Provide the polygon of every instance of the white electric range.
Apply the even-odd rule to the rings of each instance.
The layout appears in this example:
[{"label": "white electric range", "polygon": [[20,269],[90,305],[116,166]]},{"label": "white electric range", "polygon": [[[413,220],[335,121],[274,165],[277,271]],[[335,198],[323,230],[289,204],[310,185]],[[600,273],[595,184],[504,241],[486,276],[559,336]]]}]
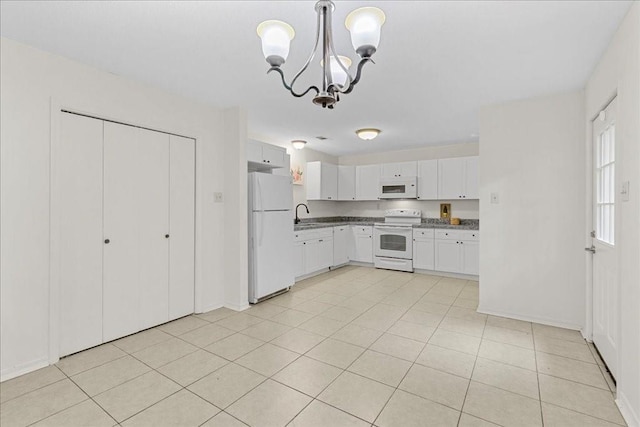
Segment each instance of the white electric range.
[{"label": "white electric range", "polygon": [[373,228],[374,242],[374,266],[378,268],[402,271],[413,272],[413,263],[412,259],[413,255],[412,245],[413,225],[421,223],[421,210],[399,209],[385,210],[385,223],[375,223]]}]

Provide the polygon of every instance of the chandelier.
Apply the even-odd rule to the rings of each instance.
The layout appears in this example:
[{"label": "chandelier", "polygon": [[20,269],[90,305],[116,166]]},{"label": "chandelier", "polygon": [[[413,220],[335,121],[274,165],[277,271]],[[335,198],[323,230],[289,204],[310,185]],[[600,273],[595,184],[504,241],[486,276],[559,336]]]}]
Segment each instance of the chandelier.
[{"label": "chandelier", "polygon": [[[289,53],[290,43],[295,34],[294,29],[287,23],[276,20],[263,21],[257,28],[257,32],[262,41],[262,48],[264,56],[270,67],[267,73],[274,71],[280,74],[284,87],[295,97],[302,97],[311,91],[315,91],[313,103],[332,109],[335,103],[339,101],[340,94],[349,94],[360,79],[363,66],[368,62],[374,62],[371,58],[379,44],[381,27],[385,20],[385,16],[381,9],[373,7],[365,7],[354,10],[347,16],[345,24],[351,35],[351,40],[353,47],[360,58],[355,76],[350,75],[349,70],[352,61],[347,57],[338,55],[335,50],[332,32],[332,13],[334,9],[334,3],[329,0],[320,0],[316,4],[317,21],[315,43],[307,61],[288,85],[281,67],[285,62]],[[293,87],[298,78],[302,75],[316,55],[320,46],[322,58],[320,64],[322,68],[322,87],[311,86],[302,92],[297,92]]]}]

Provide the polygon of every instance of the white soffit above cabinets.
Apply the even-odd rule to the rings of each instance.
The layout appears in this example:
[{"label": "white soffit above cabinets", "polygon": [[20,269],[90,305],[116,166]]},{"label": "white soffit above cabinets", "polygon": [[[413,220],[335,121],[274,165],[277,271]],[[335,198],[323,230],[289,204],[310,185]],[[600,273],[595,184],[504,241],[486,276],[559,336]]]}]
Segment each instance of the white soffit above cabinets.
[{"label": "white soffit above cabinets", "polygon": [[[356,60],[344,22],[350,10],[375,3],[387,16],[374,64],[366,64],[361,81],[350,96],[344,96],[334,110],[324,110],[312,104],[310,96],[297,100],[283,89],[278,75],[266,75],[268,65],[264,60],[255,26],[265,19],[281,19],[294,26],[296,33],[284,71],[292,76],[307,58],[315,31],[314,1],[214,1],[202,2],[126,1],[84,2],[60,1],[1,1],[0,8],[2,36],[48,51],[218,107],[241,106],[248,108],[250,134],[272,140],[308,139],[310,148],[336,155],[414,148],[419,145],[477,141],[479,108],[484,105],[582,88],[632,2],[624,1],[451,2],[447,1],[337,1],[333,24],[337,51]],[[363,143],[353,132],[362,127],[384,128],[383,137]],[[317,57],[308,72],[309,83],[301,79],[300,86],[319,80],[321,71]],[[314,138],[319,134],[330,138],[322,142]]]}]

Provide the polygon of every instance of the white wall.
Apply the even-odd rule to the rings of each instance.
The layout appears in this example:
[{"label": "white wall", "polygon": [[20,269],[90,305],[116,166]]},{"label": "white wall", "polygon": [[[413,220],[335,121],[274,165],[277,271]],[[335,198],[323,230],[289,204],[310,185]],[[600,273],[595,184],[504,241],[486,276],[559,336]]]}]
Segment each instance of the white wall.
[{"label": "white wall", "polygon": [[[585,262],[584,240],[585,224],[585,195],[584,98],[582,90],[553,96],[512,102],[483,108],[480,113],[480,215],[483,237],[480,244],[480,298],[479,311],[578,329],[584,326],[585,300],[584,280]],[[499,204],[490,204],[490,193],[499,193]]]},{"label": "white wall", "polygon": [[[340,215],[351,216],[383,216],[384,210],[401,208],[414,209],[421,209],[423,218],[440,218],[440,203],[451,203],[451,216],[467,219],[479,219],[479,204],[477,200],[426,201],[410,200],[386,200],[382,201],[338,202]],[[460,143],[435,146],[428,146],[416,149],[392,151],[387,152],[345,156],[339,157],[339,163],[345,165],[360,165],[433,159],[468,156],[476,156],[480,153],[478,143]]]},{"label": "white wall", "polygon": [[585,146],[591,147],[591,121],[616,93],[618,102],[618,119],[616,125],[616,182],[618,190],[622,182],[630,181],[630,201],[618,203],[619,217],[618,234],[616,238],[619,258],[620,310],[620,321],[621,329],[618,370],[617,401],[629,426],[640,426],[640,155],[640,3],[636,2],[631,8],[590,78],[585,89],[587,136]]},{"label": "white wall", "polygon": [[234,150],[227,146],[224,153],[225,192],[224,223],[225,260],[224,273],[224,306],[238,310],[248,308],[248,191],[246,149],[247,133],[247,124],[246,111],[236,108],[224,110],[224,133],[225,141],[235,141]]},{"label": "white wall", "polygon": [[223,120],[239,121],[235,126],[242,126],[242,118],[225,115],[216,109],[3,38],[0,43],[0,89],[1,95],[0,172],[0,289],[1,311],[0,371],[3,380],[49,363],[49,259],[50,255],[49,228],[51,105],[59,103],[67,108],[101,117],[180,134],[196,138],[196,205],[196,310],[223,305],[224,270],[230,259],[239,255],[235,252],[227,252],[221,236],[237,228],[237,236],[242,237],[241,220],[229,229],[225,222],[224,204],[213,203],[213,191],[225,191],[225,157],[243,157],[243,152],[231,154],[240,145],[238,140],[224,139],[223,127],[234,125]]}]

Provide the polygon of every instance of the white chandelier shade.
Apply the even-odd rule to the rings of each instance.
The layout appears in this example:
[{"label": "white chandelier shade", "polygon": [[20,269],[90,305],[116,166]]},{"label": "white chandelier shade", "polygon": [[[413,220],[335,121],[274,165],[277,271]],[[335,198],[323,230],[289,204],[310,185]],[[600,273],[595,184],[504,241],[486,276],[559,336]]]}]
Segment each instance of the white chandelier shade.
[{"label": "white chandelier shade", "polygon": [[[330,70],[332,78],[333,83],[338,83],[341,87],[345,85],[349,76],[347,72],[344,71],[337,59],[333,56],[331,56],[330,61]],[[338,55],[339,60],[344,68],[348,71],[352,63],[351,59],[342,55]],[[325,61],[321,61],[320,66],[322,67]]]},{"label": "white chandelier shade", "polygon": [[262,39],[262,48],[265,58],[273,60],[272,61],[284,63],[288,57],[291,41],[295,35],[294,29],[288,24],[282,21],[274,20],[261,22],[257,29],[258,36]]},{"label": "white chandelier shade", "polygon": [[350,32],[352,44],[356,52],[373,48],[375,52],[379,44],[381,28],[385,21],[385,15],[379,8],[371,7],[363,7],[353,11],[346,17],[345,25]]},{"label": "white chandelier shade", "polygon": [[[332,15],[335,5],[331,0],[319,0],[315,6],[317,21],[315,43],[306,62],[290,83],[286,82],[281,66],[286,62],[289,52],[290,43],[295,35],[294,29],[287,23],[276,20],[263,21],[257,28],[257,32],[262,41],[262,48],[264,57],[271,67],[267,72],[275,71],[280,74],[283,86],[295,97],[302,97],[311,91],[315,92],[314,103],[325,108],[333,108],[334,104],[339,101],[340,94],[349,94],[360,80],[362,67],[368,62],[374,62],[371,58],[376,51],[380,41],[381,28],[386,19],[382,10],[374,7],[365,7],[354,10],[346,18],[345,25],[350,32],[352,44],[360,59],[357,65],[356,75],[352,76],[349,71],[351,60],[345,56],[338,56],[335,50],[332,31]],[[321,55],[322,84],[317,86],[311,86],[302,92],[298,92],[293,88],[296,81],[307,68],[319,50]]]}]

